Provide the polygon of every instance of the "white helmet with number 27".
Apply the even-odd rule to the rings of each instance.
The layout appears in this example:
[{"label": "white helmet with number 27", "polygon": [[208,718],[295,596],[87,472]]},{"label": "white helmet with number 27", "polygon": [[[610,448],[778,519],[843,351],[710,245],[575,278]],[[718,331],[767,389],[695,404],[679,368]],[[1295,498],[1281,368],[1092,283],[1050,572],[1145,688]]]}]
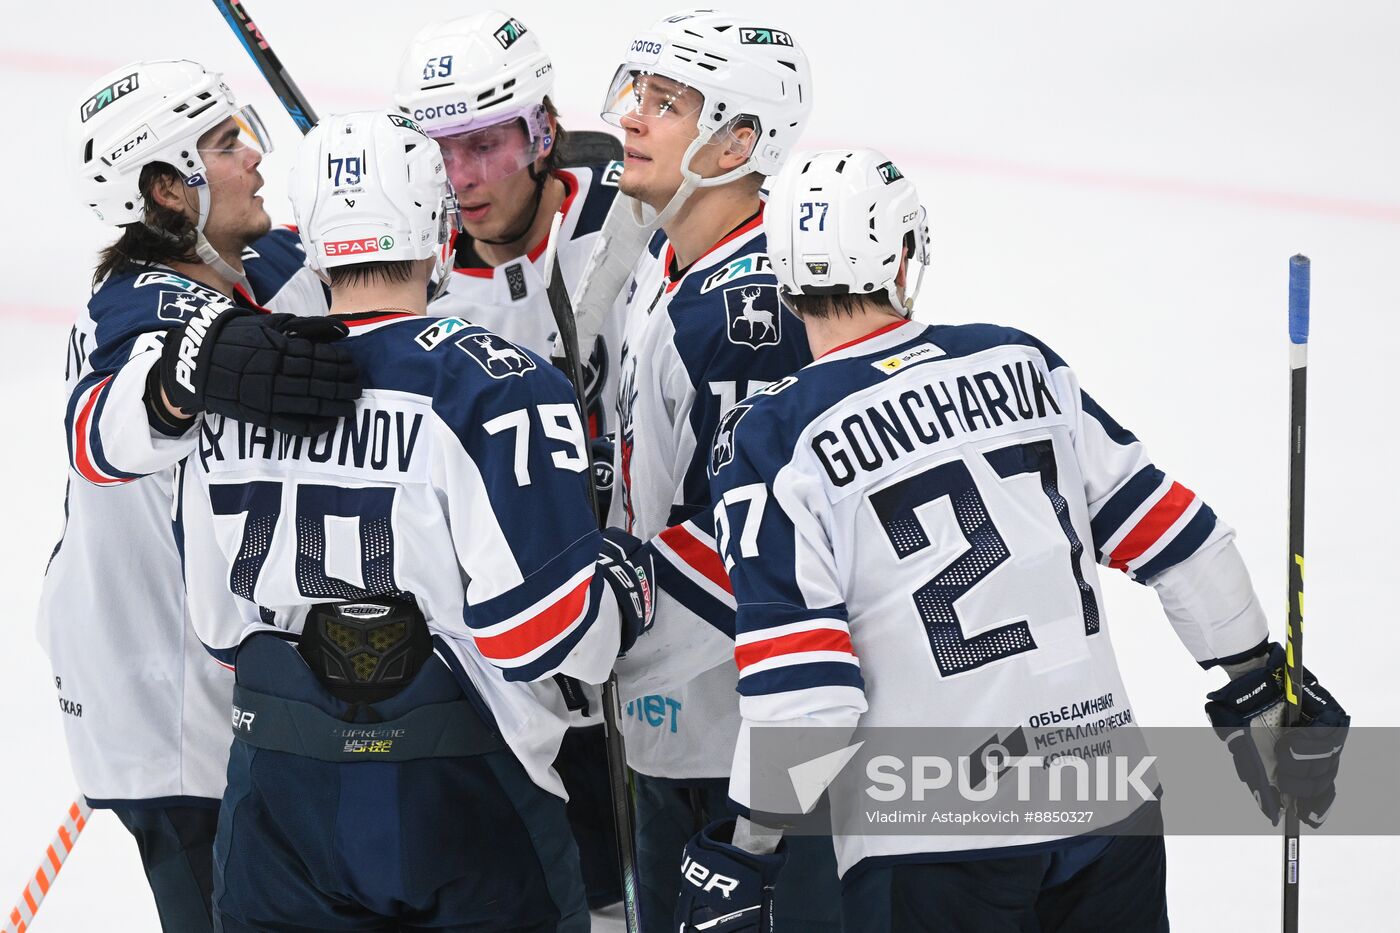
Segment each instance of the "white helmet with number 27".
[{"label": "white helmet with number 27", "polygon": [[[773,182],[764,218],[768,252],[781,295],[870,294],[884,290],[892,307],[903,316],[910,316],[929,259],[927,219],[913,184],[885,155],[873,149],[840,149],[796,154]],[[902,289],[896,281],[903,257],[919,264],[912,288],[907,279]]]},{"label": "white helmet with number 27", "polygon": [[292,168],[289,185],[293,210],[309,266],[326,280],[330,268],[358,263],[408,261],[437,258],[436,280],[444,281],[451,238],[459,223],[457,206],[437,143],[423,132],[416,122],[392,111],[366,111],[327,117],[304,138]]}]

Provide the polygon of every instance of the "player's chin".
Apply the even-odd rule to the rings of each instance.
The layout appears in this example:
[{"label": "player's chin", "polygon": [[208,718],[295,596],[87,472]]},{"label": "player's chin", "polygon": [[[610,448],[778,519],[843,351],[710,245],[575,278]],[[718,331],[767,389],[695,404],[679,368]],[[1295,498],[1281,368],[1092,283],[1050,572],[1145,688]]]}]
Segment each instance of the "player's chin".
[{"label": "player's chin", "polygon": [[273,223],[271,216],[259,205],[249,225],[248,237],[250,241],[265,235],[272,229]]}]

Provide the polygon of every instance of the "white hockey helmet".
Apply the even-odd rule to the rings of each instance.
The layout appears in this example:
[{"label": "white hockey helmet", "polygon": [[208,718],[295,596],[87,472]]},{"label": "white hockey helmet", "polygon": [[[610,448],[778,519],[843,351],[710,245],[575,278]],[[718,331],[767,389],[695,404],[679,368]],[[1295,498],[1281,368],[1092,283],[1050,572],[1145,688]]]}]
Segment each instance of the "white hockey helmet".
[{"label": "white hockey helmet", "polygon": [[[870,294],[883,291],[894,309],[902,316],[910,316],[929,260],[927,218],[914,186],[885,155],[873,149],[841,149],[798,153],[773,181],[764,217],[768,252],[781,295]],[[902,256],[918,263],[917,277],[901,291],[896,282]]]},{"label": "white hockey helmet", "polygon": [[[805,54],[789,33],[740,16],[708,10],[696,10],[667,17],[632,39],[605,98],[601,117],[617,126],[625,116],[654,117],[672,108],[677,95],[690,87],[704,98],[697,115],[699,135],[688,148],[682,160],[683,185],[662,215],[675,211],[694,188],[724,184],[752,172],[770,176],[778,172],[806,125],[812,105],[812,76]],[[742,116],[754,123],[757,138],[746,162],[721,176],[703,179],[690,168],[693,156],[721,130],[731,126]],[[669,79],[668,94],[648,93],[647,79],[654,75]]]},{"label": "white hockey helmet", "polygon": [[103,222],[121,226],[144,221],[145,207],[138,184],[143,167],[156,161],[171,165],[198,195],[199,215],[196,221],[196,249],[201,259],[235,282],[243,279],[223,262],[202,235],[210,210],[209,186],[220,179],[211,178],[197,143],[202,135],[230,117],[241,132],[233,147],[248,145],[265,154],[273,149],[254,108],[239,105],[219,74],[189,60],[138,61],[108,73],[92,84],[72,119],[70,144],[78,156],[78,176],[84,200]]},{"label": "white hockey helmet", "polygon": [[289,182],[290,198],[308,266],[328,281],[328,269],[349,264],[437,259],[436,279],[444,282],[452,233],[458,226],[457,206],[438,145],[412,120],[394,112],[378,110],[336,115],[322,120],[303,140],[293,165]]},{"label": "white hockey helmet", "polygon": [[[526,168],[548,151],[554,140],[544,102],[553,87],[553,64],[536,37],[519,19],[496,9],[433,23],[418,31],[401,60],[394,100],[400,111],[441,142],[448,162],[475,159],[474,175],[483,185]],[[526,133],[522,145],[488,147],[467,142],[465,138],[487,128],[500,126],[522,120]]]}]

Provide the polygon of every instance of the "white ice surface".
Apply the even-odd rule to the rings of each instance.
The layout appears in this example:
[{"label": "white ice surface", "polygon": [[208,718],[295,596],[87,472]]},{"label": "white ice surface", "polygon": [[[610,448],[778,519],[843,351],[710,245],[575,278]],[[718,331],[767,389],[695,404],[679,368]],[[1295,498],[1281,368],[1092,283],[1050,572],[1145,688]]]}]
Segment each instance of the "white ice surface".
[{"label": "white ice surface", "polygon": [[[813,4],[756,2],[744,6],[800,39],[814,64],[816,105],[807,145],[873,145],[889,153],[917,183],[930,210],[935,258],[918,310],[921,320],[1000,322],[1034,331],[1070,361],[1099,402],[1147,442],[1158,463],[1203,495],[1233,526],[1266,608],[1282,608],[1285,582],[1286,272],[1289,255],[1305,251],[1314,263],[1308,492],[1308,660],[1362,725],[1400,725],[1400,701],[1389,685],[1400,640],[1392,621],[1398,500],[1388,470],[1400,460],[1390,383],[1400,310],[1399,6],[1375,0],[1339,4],[1198,0],[1153,5],[1110,2]],[[0,125],[4,125],[0,377],[4,446],[0,450],[0,579],[9,609],[0,676],[6,750],[0,766],[0,910],[7,912],[74,792],[46,660],[32,635],[43,565],[61,529],[65,471],[61,387],[65,337],[97,249],[111,234],[76,203],[62,139],[86,82],[133,58],[191,57],[224,69],[237,94],[258,106],[281,148],[265,161],[266,200],[275,217],[287,219],[284,174],[297,134],[208,2],[133,0],[120,4],[30,4],[10,14],[0,45]],[[450,2],[251,2],[257,21],[321,113],[385,104],[400,49],[423,22],[470,9]],[[1171,915],[1179,931],[1277,929],[1277,838],[1169,838]],[[510,7],[552,50],[566,125],[588,128],[628,36],[670,8],[627,0],[603,6],[553,2]],[[97,814],[40,915],[38,931],[156,930],[154,911],[129,837],[110,814]],[[1175,641],[1150,592],[1120,580],[1109,585],[1111,630],[1142,723],[1198,724],[1203,695],[1219,678],[1199,671]],[[1396,838],[1318,838],[1305,841],[1303,927],[1310,932],[1400,930],[1392,909]]]}]

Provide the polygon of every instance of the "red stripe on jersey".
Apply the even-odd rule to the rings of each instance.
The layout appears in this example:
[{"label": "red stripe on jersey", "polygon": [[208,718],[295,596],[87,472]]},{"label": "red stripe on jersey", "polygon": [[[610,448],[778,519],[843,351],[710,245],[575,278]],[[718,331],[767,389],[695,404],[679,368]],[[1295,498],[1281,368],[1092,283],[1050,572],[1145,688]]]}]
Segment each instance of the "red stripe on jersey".
[{"label": "red stripe on jersey", "polygon": [[97,468],[91,457],[88,437],[89,425],[98,400],[114,377],[108,376],[93,389],[79,413],[74,430],[74,466],[83,478],[96,485],[113,485],[126,482],[126,480],[107,476]]},{"label": "red stripe on jersey", "polygon": [[760,661],[780,655],[819,651],[840,652],[855,656],[848,632],[834,629],[814,629],[738,645],[735,649],[735,661],[740,670]]},{"label": "red stripe on jersey", "polygon": [[698,538],[683,525],[675,525],[667,528],[658,535],[685,563],[689,567],[725,591],[732,594],[732,587],[721,558],[714,549]]},{"label": "red stripe on jersey", "polygon": [[881,327],[862,336],[838,345],[824,352],[817,358],[819,359],[881,335],[900,327],[910,321],[902,319]]},{"label": "red stripe on jersey", "polygon": [[387,311],[383,313],[365,317],[356,317],[352,319],[348,316],[341,316],[340,320],[350,329],[381,323],[399,318],[411,317],[415,316],[412,312],[402,311]]},{"label": "red stripe on jersey", "polygon": [[[580,187],[576,177],[571,171],[559,170],[553,173],[564,185],[566,193],[559,210],[567,217]],[[497,267],[474,267],[457,267],[453,270],[457,273],[480,278],[492,278]],[[548,232],[531,248],[526,257],[531,262],[538,260],[546,250],[548,243]],[[455,233],[452,242],[452,249],[455,254]]]},{"label": "red stripe on jersey", "polygon": [[1111,553],[1109,566],[1115,569],[1126,570],[1128,564],[1140,556],[1161,538],[1188,508],[1195,497],[1195,493],[1174,481],[1169,490],[1147,513]]},{"label": "red stripe on jersey", "polygon": [[532,652],[557,637],[582,615],[593,578],[591,574],[558,600],[528,620],[499,635],[474,638],[475,642],[482,655],[492,660],[512,660]]}]

